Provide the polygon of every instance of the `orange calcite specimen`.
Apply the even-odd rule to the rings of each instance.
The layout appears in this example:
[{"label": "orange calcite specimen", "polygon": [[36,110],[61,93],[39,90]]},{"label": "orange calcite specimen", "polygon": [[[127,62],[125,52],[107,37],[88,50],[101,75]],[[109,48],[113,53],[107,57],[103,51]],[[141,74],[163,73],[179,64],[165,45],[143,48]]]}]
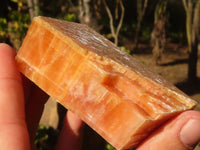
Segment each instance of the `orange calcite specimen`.
[{"label": "orange calcite specimen", "polygon": [[166,120],[181,112],[194,107],[196,103],[172,85],[150,70],[145,66],[121,50],[109,41],[91,29],[84,25],[43,17],[35,17],[30,27],[26,37],[16,57],[17,64],[20,71],[65,107],[75,113],[106,140],[117,149],[125,149],[137,146],[145,138],[157,127]]}]

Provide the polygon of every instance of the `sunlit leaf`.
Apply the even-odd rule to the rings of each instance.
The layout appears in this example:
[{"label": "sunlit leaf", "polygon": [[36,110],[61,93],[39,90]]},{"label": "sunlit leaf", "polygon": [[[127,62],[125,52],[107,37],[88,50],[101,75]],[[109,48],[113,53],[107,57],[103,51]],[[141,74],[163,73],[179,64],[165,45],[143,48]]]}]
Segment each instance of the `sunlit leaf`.
[{"label": "sunlit leaf", "polygon": [[17,0],[11,0],[12,2],[17,3],[19,1]]}]

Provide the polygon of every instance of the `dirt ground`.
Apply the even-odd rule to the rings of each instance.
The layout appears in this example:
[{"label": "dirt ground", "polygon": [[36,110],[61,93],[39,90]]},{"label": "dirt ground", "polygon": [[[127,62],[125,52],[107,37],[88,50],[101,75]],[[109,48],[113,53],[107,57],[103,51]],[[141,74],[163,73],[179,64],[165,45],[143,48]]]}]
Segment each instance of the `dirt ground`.
[{"label": "dirt ground", "polygon": [[[200,45],[199,48],[199,53],[197,71],[198,81],[194,84],[187,82],[187,72],[188,68],[187,61],[188,56],[187,51],[187,47],[185,46],[179,47],[175,44],[169,43],[167,45],[163,55],[162,58],[160,65],[156,65],[153,59],[151,52],[151,48],[147,46],[143,45],[139,45],[139,50],[136,51],[134,57],[136,58],[144,64],[148,66],[153,70],[162,76],[167,80],[172,83],[176,86],[181,90],[199,102],[200,102]],[[200,110],[200,106],[199,107],[198,105],[196,109]]]}]

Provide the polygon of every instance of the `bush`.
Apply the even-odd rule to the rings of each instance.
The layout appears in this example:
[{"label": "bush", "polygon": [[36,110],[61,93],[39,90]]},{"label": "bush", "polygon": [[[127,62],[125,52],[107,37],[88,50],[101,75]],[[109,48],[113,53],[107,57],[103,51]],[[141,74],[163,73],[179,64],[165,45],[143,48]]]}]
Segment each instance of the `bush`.
[{"label": "bush", "polygon": [[72,22],[76,22],[76,15],[73,13],[69,13],[64,16],[64,20]]},{"label": "bush", "polygon": [[53,150],[56,144],[57,140],[59,134],[58,131],[47,125],[39,125],[37,130],[36,137],[34,143],[36,146],[38,150]]},{"label": "bush", "polygon": [[7,28],[7,22],[6,18],[0,18],[0,41],[2,42],[6,41],[7,37],[8,39]]}]

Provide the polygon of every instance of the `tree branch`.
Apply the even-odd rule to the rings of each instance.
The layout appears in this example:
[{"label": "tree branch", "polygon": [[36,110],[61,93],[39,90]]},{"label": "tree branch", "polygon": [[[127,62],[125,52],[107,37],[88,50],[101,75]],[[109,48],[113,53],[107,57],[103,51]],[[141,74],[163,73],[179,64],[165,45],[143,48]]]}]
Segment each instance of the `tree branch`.
[{"label": "tree branch", "polygon": [[103,0],[104,5],[106,9],[108,16],[110,20],[110,27],[112,36],[115,38],[116,35],[115,34],[113,22],[113,17],[109,8],[106,2],[106,0]]},{"label": "tree branch", "polygon": [[114,39],[115,44],[118,45],[118,37],[120,29],[123,23],[123,21],[125,10],[123,5],[122,0],[118,0],[117,4],[116,5],[120,4],[121,10],[121,15],[120,20],[117,27],[116,31],[115,32],[113,21],[113,17],[109,8],[106,2],[106,0],[103,0],[104,5],[105,7],[110,20],[110,27],[112,36]]},{"label": "tree branch", "polygon": [[[120,3],[121,11],[121,15],[120,19],[116,32],[116,36],[118,37],[120,29],[123,23],[123,19],[124,17],[125,11],[122,0],[120,0],[119,3]],[[118,41],[116,41],[116,46],[118,43]]]},{"label": "tree branch", "polygon": [[183,5],[186,12],[188,12],[188,7],[186,3],[186,0],[181,0],[183,1]]},{"label": "tree branch", "polygon": [[115,13],[115,19],[117,20],[119,16],[118,13],[118,8],[119,0],[116,0],[116,4]]},{"label": "tree branch", "polygon": [[145,0],[143,9],[142,13],[142,17],[144,15],[148,4],[148,0]]}]

